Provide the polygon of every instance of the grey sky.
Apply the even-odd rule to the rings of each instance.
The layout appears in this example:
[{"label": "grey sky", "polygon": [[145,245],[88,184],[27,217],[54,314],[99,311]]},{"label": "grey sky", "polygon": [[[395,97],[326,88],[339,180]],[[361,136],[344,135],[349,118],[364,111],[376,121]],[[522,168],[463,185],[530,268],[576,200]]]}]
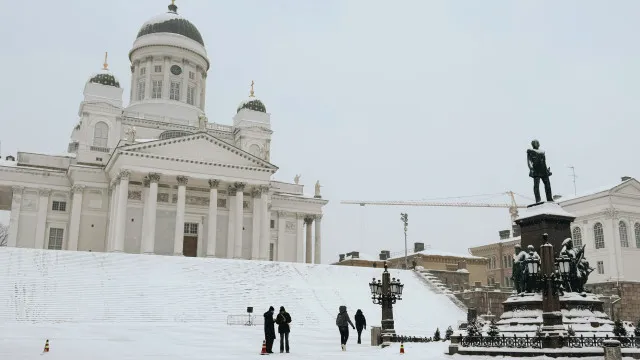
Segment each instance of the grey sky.
[{"label": "grey sky", "polygon": [[[231,1],[177,0],[178,12],[192,21],[202,33],[212,65],[208,75],[207,112],[210,121],[229,124],[239,102],[247,96],[250,80],[256,80],[256,92],[272,114],[273,138],[272,161],[281,168],[274,178],[289,181],[299,172],[309,194],[316,179],[321,180],[323,196],[332,202],[325,208],[323,257],[325,262],[337,259],[337,253],[360,249],[375,256],[382,248],[398,251],[404,247],[399,212],[409,211],[409,242],[421,241],[443,250],[466,252],[468,247],[496,240],[498,230],[509,227],[507,209],[361,207],[340,205],[340,199],[403,200],[495,193],[511,190],[532,197],[525,152],[533,136],[539,139],[551,165],[553,193],[570,195],[574,190],[568,165],[576,166],[579,192],[618,181],[621,175],[637,176],[639,166],[633,157],[638,148],[640,81],[638,44],[640,1],[494,1],[490,2],[335,0],[237,0]],[[165,10],[170,0],[52,1],[2,1],[5,14],[0,30],[5,35],[0,60],[4,74],[0,91],[2,156],[19,151],[64,153],[75,121],[84,85],[90,74],[100,69],[104,51],[109,51],[109,65],[124,87],[128,104],[130,73],[127,54],[143,21]],[[486,201],[507,202],[505,196]]]}]

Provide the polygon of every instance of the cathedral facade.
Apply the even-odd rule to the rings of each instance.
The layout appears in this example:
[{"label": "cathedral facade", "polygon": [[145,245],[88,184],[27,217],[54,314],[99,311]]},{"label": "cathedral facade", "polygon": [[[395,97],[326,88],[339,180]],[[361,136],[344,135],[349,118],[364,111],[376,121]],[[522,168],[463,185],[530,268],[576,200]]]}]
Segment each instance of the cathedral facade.
[{"label": "cathedral facade", "polygon": [[0,210],[11,210],[8,246],[77,251],[99,251],[316,263],[321,263],[321,230],[322,208],[328,201],[321,198],[319,182],[313,195],[305,195],[297,177],[293,184],[271,180],[279,168],[271,163],[271,117],[262,101],[255,96],[252,83],[249,97],[238,105],[232,126],[209,122],[205,114],[206,82],[210,64],[201,34],[193,24],[178,14],[177,5],[171,4],[168,12],[156,16],[143,24],[129,53],[131,68],[130,105],[123,107],[123,91],[117,78],[109,71],[106,56],[103,69],[87,81],[75,126],[65,155],[52,155],[24,152],[0,161]]}]

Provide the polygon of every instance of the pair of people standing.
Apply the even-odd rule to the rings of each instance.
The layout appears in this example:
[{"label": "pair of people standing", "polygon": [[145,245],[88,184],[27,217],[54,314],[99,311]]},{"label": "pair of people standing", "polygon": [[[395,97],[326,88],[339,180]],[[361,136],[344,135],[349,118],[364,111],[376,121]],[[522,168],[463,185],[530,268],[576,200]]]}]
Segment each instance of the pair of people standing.
[{"label": "pair of people standing", "polygon": [[284,307],[282,305],[278,314],[275,319],[273,318],[274,310],[272,305],[264,315],[264,328],[266,347],[267,353],[273,353],[272,348],[276,338],[275,331],[275,324],[278,324],[278,332],[280,335],[280,353],[283,353],[286,349],[286,353],[290,352],[289,343],[289,338],[291,318],[289,313],[286,312]]},{"label": "pair of people standing", "polygon": [[357,310],[355,317],[356,323],[356,327],[352,322],[347,312],[346,306],[339,306],[339,313],[336,319],[336,324],[339,330],[341,338],[341,343],[342,351],[346,351],[346,344],[348,340],[349,334],[349,324],[353,329],[357,328],[358,336],[358,344],[361,344],[361,334],[363,329],[366,329],[366,319],[360,309]]}]

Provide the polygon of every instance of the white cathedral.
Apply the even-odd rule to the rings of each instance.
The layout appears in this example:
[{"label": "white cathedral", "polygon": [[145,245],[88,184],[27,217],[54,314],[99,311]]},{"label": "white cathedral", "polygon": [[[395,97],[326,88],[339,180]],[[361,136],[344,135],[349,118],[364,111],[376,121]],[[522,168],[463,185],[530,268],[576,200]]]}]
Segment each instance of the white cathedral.
[{"label": "white cathedral", "polygon": [[79,111],[79,121],[72,131],[67,154],[59,156],[24,152],[0,161],[0,210],[11,210],[7,246],[78,251],[117,252],[316,263],[321,263],[321,230],[322,208],[328,201],[321,198],[319,181],[312,196],[305,196],[297,175],[294,183],[274,181],[271,176],[279,169],[270,162],[271,118],[264,105],[254,94],[252,82],[250,96],[238,106],[232,126],[209,122],[205,116],[206,80],[210,64],[201,34],[195,26],[177,13],[177,6],[172,2],[167,12],[152,18],[143,24],[129,53],[131,65],[131,89],[129,105],[124,109],[122,100],[123,90],[115,76],[109,72],[106,57],[103,70],[87,81]]}]

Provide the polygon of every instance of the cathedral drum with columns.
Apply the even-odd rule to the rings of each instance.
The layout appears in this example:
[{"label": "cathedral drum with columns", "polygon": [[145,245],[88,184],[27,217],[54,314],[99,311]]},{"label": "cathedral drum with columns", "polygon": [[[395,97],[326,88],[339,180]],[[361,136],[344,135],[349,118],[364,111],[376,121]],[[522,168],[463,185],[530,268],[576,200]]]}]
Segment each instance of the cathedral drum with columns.
[{"label": "cathedral drum with columns", "polygon": [[319,182],[313,195],[305,195],[297,175],[294,184],[271,180],[278,168],[270,162],[271,119],[263,102],[255,96],[253,81],[249,97],[237,107],[232,126],[209,122],[205,114],[206,79],[210,64],[201,34],[193,24],[179,14],[173,1],[167,12],[154,17],[142,25],[129,54],[131,65],[131,89],[129,105],[125,108],[122,101],[123,91],[117,79],[108,69],[106,53],[103,69],[87,81],[79,111],[79,120],[73,128],[66,155],[54,155],[23,152],[0,161],[0,210],[11,210],[8,246],[17,247],[79,251],[99,251],[316,263],[321,263],[321,230],[322,208],[328,202],[319,195]]}]

